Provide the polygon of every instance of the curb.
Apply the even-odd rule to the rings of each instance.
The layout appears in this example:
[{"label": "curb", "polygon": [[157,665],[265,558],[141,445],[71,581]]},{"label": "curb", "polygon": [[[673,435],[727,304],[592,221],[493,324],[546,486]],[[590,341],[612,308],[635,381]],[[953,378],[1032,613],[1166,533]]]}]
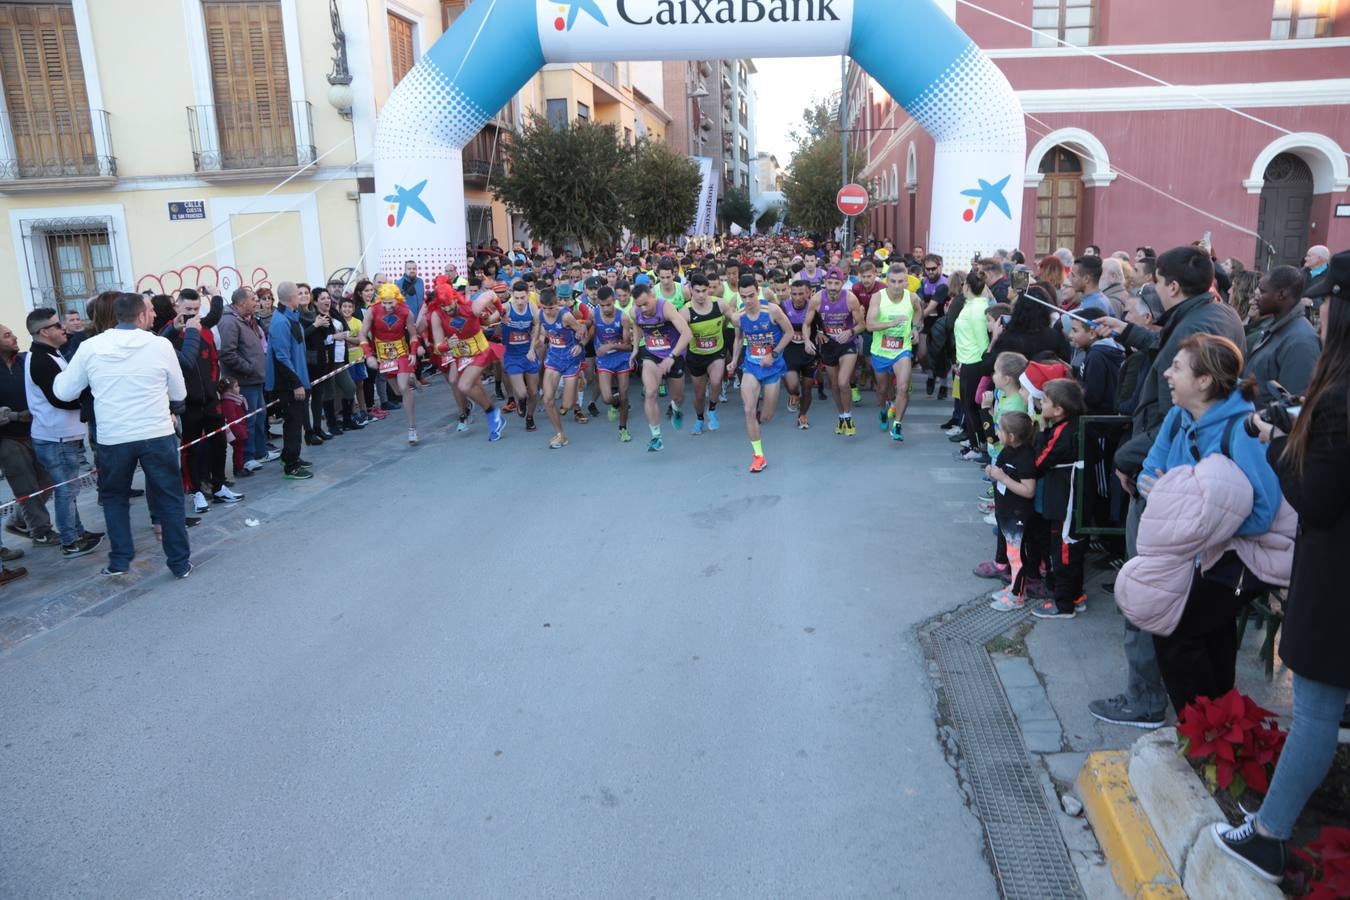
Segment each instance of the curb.
[{"label": "curb", "polygon": [[1186,761],[1179,754],[1175,729],[1167,728],[1144,735],[1129,750],[1090,753],[1076,781],[1089,820],[1120,889],[1129,898],[1191,898],[1195,900],[1282,900],[1283,892],[1223,855],[1210,835],[1209,824],[1225,819],[1221,809]]},{"label": "curb", "polygon": [[1129,755],[1125,750],[1090,753],[1075,781],[1088,818],[1118,886],[1127,898],[1167,898],[1186,900],[1181,882],[1131,785],[1128,771]]}]

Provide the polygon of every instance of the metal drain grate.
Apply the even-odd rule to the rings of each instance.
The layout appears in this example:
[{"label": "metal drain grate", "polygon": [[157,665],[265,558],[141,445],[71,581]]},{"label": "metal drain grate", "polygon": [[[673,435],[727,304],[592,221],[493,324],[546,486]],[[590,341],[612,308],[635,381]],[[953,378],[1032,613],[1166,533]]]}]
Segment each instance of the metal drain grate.
[{"label": "metal drain grate", "polygon": [[935,620],[924,632],[924,640],[937,667],[946,712],[959,739],[960,768],[967,781],[986,834],[1002,896],[1011,900],[1085,897],[1054,816],[1048,808],[1039,776],[1033,766],[985,644],[1026,620],[1027,615],[995,612],[982,601]]}]

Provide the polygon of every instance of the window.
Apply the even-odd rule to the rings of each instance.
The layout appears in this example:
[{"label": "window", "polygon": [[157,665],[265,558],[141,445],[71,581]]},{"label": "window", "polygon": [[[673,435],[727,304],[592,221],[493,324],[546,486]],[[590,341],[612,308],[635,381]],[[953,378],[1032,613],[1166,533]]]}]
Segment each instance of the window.
[{"label": "window", "polygon": [[73,225],[59,227],[41,233],[51,282],[42,291],[43,301],[53,303],[59,311],[77,310],[83,313],[88,300],[99,292],[117,287],[119,282],[108,229],[95,225]]},{"label": "window", "polygon": [[298,159],[294,117],[296,112],[290,95],[285,42],[279,0],[257,0],[253,2],[231,2],[227,0],[204,0],[203,6],[220,151],[220,169],[295,165]]},{"label": "window", "polygon": [[578,121],[588,122],[590,119],[590,109],[588,105],[579,101],[577,103],[577,117]]},{"label": "window", "polygon": [[1039,170],[1044,177],[1037,192],[1036,234],[1035,243],[1037,256],[1045,256],[1060,247],[1075,248],[1079,246],[1079,221],[1083,191],[1081,162],[1077,154],[1062,146],[1056,146],[1047,153],[1040,163]]},{"label": "window", "polygon": [[567,127],[568,118],[567,99],[546,99],[546,116],[550,124],[555,130]]},{"label": "window", "polygon": [[1275,0],[1271,31],[1271,38],[1275,40],[1303,38],[1317,38],[1329,36],[1331,28],[1333,0]]},{"label": "window", "polygon": [[470,0],[441,0],[441,5],[443,25],[443,30],[449,28],[468,7]]},{"label": "window", "polygon": [[1033,0],[1032,27],[1037,30],[1032,39],[1034,47],[1055,47],[1060,40],[1074,46],[1087,46],[1092,43],[1096,21],[1096,0]]},{"label": "window", "polygon": [[94,138],[94,121],[89,108],[73,11],[70,2],[42,4],[0,3],[0,68],[16,158],[4,176],[46,176],[99,174]]},{"label": "window", "polygon": [[624,137],[624,146],[631,146],[633,141],[633,132],[631,128],[626,127],[623,129]]},{"label": "window", "polygon": [[390,48],[390,57],[392,76],[392,85],[396,86],[415,65],[414,34],[414,27],[413,23],[390,12],[387,16]]}]

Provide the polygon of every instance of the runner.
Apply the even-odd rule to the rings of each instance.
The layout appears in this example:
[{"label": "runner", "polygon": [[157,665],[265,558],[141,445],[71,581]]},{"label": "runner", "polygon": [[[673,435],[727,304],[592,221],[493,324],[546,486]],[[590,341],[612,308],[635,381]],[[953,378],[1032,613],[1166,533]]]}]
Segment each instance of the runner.
[{"label": "runner", "polygon": [[904,441],[902,421],[908,405],[910,381],[913,363],[912,342],[914,325],[919,313],[917,301],[907,288],[908,275],[902,266],[891,266],[887,276],[885,289],[873,298],[867,314],[867,327],[870,332],[870,359],[880,403],[879,424],[884,431],[889,428],[893,441]]},{"label": "runner", "polygon": [[556,431],[548,446],[552,449],[562,449],[568,442],[563,428],[557,394],[561,383],[563,394],[563,409],[573,408],[576,400],[576,381],[584,355],[581,343],[587,336],[587,326],[575,318],[572,313],[559,305],[557,294],[551,288],[540,291],[539,330],[540,338],[548,340],[543,379],[543,396],[548,416]]},{"label": "runner", "polygon": [[633,287],[634,322],[641,331],[643,341],[636,358],[641,362],[641,371],[644,388],[644,407],[651,434],[648,451],[659,451],[663,449],[660,425],[660,412],[657,389],[667,375],[671,380],[671,397],[676,409],[673,419],[674,428],[679,428],[681,419],[678,405],[683,399],[684,353],[693,338],[688,323],[671,305],[657,298],[648,284],[640,284]]},{"label": "runner", "polygon": [[805,347],[812,353],[817,349],[812,340],[813,320],[818,316],[823,334],[819,347],[819,358],[826,368],[839,419],[835,432],[839,435],[854,436],[857,432],[852,417],[852,401],[850,383],[857,361],[857,336],[866,330],[865,321],[860,305],[851,292],[843,289],[844,275],[838,267],[832,267],[825,275],[825,287],[810,300],[804,324]]},{"label": "runner", "polygon": [[929,344],[934,324],[942,317],[946,309],[949,295],[949,285],[947,276],[942,275],[942,258],[934,254],[928,254],[922,261],[923,277],[917,292],[922,311],[923,326],[918,345],[920,362],[929,372],[926,382],[926,396],[934,396],[935,387],[939,389],[938,400],[946,400],[948,381],[946,373],[938,373],[935,368],[937,358]]},{"label": "runner", "polygon": [[[868,313],[873,297],[886,287],[879,278],[875,264],[865,259],[857,268],[858,280],[849,286],[849,290],[857,298],[863,313],[862,321],[866,322]],[[876,388],[876,381],[869,365],[869,355],[865,352],[860,352],[851,390],[852,403],[857,404],[861,401],[860,388]],[[867,346],[861,346],[860,351],[866,351]]]},{"label": "runner", "polygon": [[788,409],[797,412],[797,427],[802,430],[809,429],[808,413],[812,403],[811,385],[819,361],[815,353],[807,350],[803,331],[806,314],[810,303],[810,284],[799,279],[791,283],[788,296],[780,305],[792,326],[793,336],[785,352],[786,373],[784,378],[789,394]]},{"label": "runner", "polygon": [[657,269],[658,280],[654,293],[657,299],[673,305],[676,311],[682,310],[688,299],[684,286],[676,281],[675,274],[675,263],[670,257],[663,257],[658,264]]},{"label": "runner", "polygon": [[433,364],[444,373],[448,384],[457,390],[456,396],[471,399],[483,407],[489,426],[489,441],[499,441],[505,425],[504,417],[485,391],[482,379],[483,371],[499,360],[503,345],[489,343],[483,322],[485,316],[494,322],[497,300],[494,292],[488,291],[469,301],[445,280],[439,278],[425,304],[433,349]]},{"label": "runner", "polygon": [[[763,453],[760,424],[770,422],[776,409],[780,382],[786,370],[783,352],[792,340],[794,329],[785,312],[775,304],[761,304],[758,286],[753,275],[741,276],[739,291],[742,303],[741,310],[731,316],[735,320],[736,340],[729,368],[735,372],[739,367],[742,375],[741,386],[747,433],[752,447],[753,455],[749,471],[756,474],[768,466]],[[743,344],[746,352],[745,365],[739,366]]]},{"label": "runner", "polygon": [[[562,307],[587,329],[587,333],[579,339],[583,346],[583,356],[581,360],[576,385],[578,399],[584,392],[585,381],[588,376],[588,361],[584,353],[584,348],[590,344],[591,306],[579,298],[584,297],[584,288],[573,289],[572,285],[565,283],[557,285],[556,295]],[[585,424],[590,420],[577,402],[572,409],[577,424]]]},{"label": "runner", "polygon": [[692,339],[685,361],[694,385],[694,404],[697,419],[691,430],[691,435],[702,435],[705,425],[710,432],[720,428],[716,410],[723,382],[726,362],[724,331],[726,315],[720,301],[709,297],[707,279],[701,272],[695,272],[690,277],[690,300],[682,312],[691,327]]},{"label": "runner", "polygon": [[511,299],[506,308],[502,322],[505,348],[502,368],[510,382],[515,399],[517,414],[525,419],[525,430],[531,432],[537,429],[534,418],[537,406],[540,384],[540,365],[536,345],[539,339],[539,320],[537,311],[531,304],[527,282],[518,279],[513,286]]},{"label": "runner", "polygon": [[403,398],[402,403],[408,423],[408,441],[412,444],[418,443],[415,416],[415,397],[411,386],[415,367],[414,358],[424,354],[420,339],[416,333],[415,318],[409,308],[403,301],[403,295],[397,285],[386,281],[377,291],[378,304],[366,310],[361,329],[361,350],[365,357],[367,366],[385,378],[395,381]]},{"label": "runner", "polygon": [[606,286],[598,289],[598,307],[594,321],[594,343],[598,385],[601,399],[609,408],[608,415],[610,421],[618,420],[619,440],[626,443],[632,440],[628,430],[629,404],[629,377],[632,371],[635,345],[635,327],[631,318],[619,310],[614,290]]}]

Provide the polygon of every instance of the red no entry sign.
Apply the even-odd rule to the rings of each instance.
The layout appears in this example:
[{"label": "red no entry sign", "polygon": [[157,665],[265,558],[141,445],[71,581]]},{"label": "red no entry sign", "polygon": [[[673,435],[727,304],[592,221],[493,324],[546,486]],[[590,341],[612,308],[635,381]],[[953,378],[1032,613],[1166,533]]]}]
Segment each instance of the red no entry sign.
[{"label": "red no entry sign", "polygon": [[857,184],[847,184],[837,194],[836,203],[839,210],[846,216],[852,217],[860,215],[867,209],[868,201],[868,195],[865,188]]}]

